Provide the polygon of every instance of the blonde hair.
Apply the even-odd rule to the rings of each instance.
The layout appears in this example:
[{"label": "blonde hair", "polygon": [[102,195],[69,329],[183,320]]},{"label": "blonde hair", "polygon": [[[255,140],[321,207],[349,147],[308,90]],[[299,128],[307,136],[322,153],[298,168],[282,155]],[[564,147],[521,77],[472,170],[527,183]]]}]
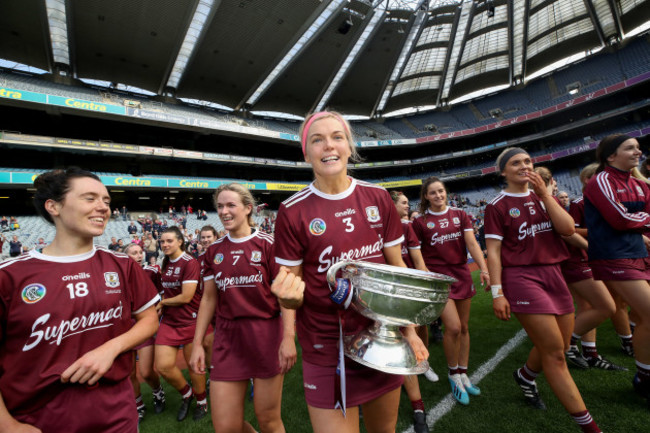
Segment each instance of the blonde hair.
[{"label": "blonde hair", "polygon": [[255,225],[253,217],[253,213],[255,208],[255,200],[253,196],[249,190],[242,185],[238,183],[230,183],[221,185],[217,188],[213,196],[213,200],[215,208],[217,208],[217,200],[220,193],[224,191],[230,191],[234,192],[238,194],[245,208],[246,207],[251,206],[251,210],[248,216],[248,222],[249,226],[254,227]]},{"label": "blonde hair", "polygon": [[579,176],[581,182],[583,186],[583,192],[584,190],[585,185],[586,187],[587,179],[592,177],[595,175],[599,165],[598,163],[591,163],[583,168],[580,173]]},{"label": "blonde hair", "polygon": [[[360,161],[360,157],[357,151],[349,122],[345,119],[341,113],[334,111],[326,111],[324,112],[316,112],[308,114],[301,125],[299,131],[299,137],[303,138],[307,126],[311,127],[311,124],[316,121],[327,118],[332,118],[338,120],[343,126],[344,132],[351,152],[350,159],[351,162],[355,163]],[[303,139],[303,149],[306,149],[306,144]],[[311,120],[318,115],[317,119]]]}]

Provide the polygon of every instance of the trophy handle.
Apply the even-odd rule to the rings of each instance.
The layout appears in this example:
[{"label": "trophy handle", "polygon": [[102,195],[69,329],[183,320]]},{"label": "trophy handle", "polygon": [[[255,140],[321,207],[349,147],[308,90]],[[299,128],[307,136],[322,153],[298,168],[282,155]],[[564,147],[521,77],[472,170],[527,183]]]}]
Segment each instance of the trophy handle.
[{"label": "trophy handle", "polygon": [[327,272],[326,279],[331,288],[336,286],[336,275],[340,269],[346,266],[351,266],[356,267],[353,263],[347,260],[342,260],[331,266]]}]

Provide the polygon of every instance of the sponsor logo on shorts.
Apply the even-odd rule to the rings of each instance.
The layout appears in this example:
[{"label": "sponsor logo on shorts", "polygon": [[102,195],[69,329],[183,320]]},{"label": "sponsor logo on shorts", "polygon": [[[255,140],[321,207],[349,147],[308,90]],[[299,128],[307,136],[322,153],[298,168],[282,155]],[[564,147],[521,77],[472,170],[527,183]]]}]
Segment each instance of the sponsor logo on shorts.
[{"label": "sponsor logo on shorts", "polygon": [[120,284],[119,277],[117,273],[115,272],[105,272],[104,275],[105,283],[107,287],[114,288],[118,287]]},{"label": "sponsor logo on shorts", "polygon": [[22,299],[25,303],[29,304],[33,304],[41,300],[45,296],[46,292],[46,287],[39,283],[32,283],[25,287],[22,291]]},{"label": "sponsor logo on shorts", "polygon": [[624,274],[625,272],[624,270],[621,270],[617,271],[611,271],[612,274]]},{"label": "sponsor logo on shorts", "polygon": [[261,251],[252,251],[251,256],[251,261],[254,262],[260,262],[262,257],[262,255]]},{"label": "sponsor logo on shorts", "polygon": [[215,257],[213,261],[214,261],[214,263],[218,265],[219,264],[223,262],[224,256],[222,253],[218,253]]},{"label": "sponsor logo on shorts", "polygon": [[365,209],[368,221],[372,223],[378,222],[380,220],[380,216],[379,211],[377,206],[370,206]]},{"label": "sponsor logo on shorts", "polygon": [[509,215],[514,218],[516,218],[520,216],[520,210],[517,208],[511,208],[509,211]]},{"label": "sponsor logo on shorts", "polygon": [[435,223],[433,222],[428,222],[427,224],[427,228],[430,229],[434,229],[435,227]]},{"label": "sponsor logo on shorts", "polygon": [[528,301],[517,301],[515,302],[519,305],[530,305],[530,302]]},{"label": "sponsor logo on shorts", "polygon": [[313,384],[310,384],[305,382],[304,385],[305,388],[312,390],[317,390],[317,386]]},{"label": "sponsor logo on shorts", "polygon": [[310,222],[309,227],[310,232],[312,235],[319,236],[323,234],[326,230],[326,224],[324,220],[320,218],[315,218]]}]

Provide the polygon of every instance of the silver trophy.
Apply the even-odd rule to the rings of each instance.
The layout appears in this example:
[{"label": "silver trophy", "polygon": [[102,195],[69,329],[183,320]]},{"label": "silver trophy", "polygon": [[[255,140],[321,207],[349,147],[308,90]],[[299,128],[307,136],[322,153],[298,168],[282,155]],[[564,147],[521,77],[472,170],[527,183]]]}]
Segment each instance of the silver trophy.
[{"label": "silver trophy", "polygon": [[424,373],[428,368],[427,360],[418,363],[414,352],[402,335],[399,328],[412,325],[427,325],[439,317],[446,305],[451,284],[458,280],[445,275],[400,267],[359,261],[343,260],[330,267],[327,273],[327,280],[333,291],[337,284],[337,273],[341,271],[341,276],[351,282],[351,305],[361,314],[375,321],[373,325],[352,336],[344,337],[344,354],[359,363],[374,369],[393,374],[407,375]]}]

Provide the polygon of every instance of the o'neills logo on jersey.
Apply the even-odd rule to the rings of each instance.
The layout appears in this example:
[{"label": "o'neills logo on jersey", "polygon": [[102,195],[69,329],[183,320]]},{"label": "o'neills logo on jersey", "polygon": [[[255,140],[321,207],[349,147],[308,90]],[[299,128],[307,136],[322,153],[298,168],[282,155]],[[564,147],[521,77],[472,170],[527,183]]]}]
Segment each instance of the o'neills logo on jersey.
[{"label": "o'neills logo on jersey", "polygon": [[544,232],[552,230],[552,223],[549,221],[545,221],[538,224],[533,224],[529,227],[527,227],[527,222],[522,223],[519,229],[519,234],[518,239],[522,240],[528,236],[535,237],[537,233]]},{"label": "o'neills logo on jersey", "polygon": [[231,287],[249,285],[254,285],[257,283],[263,283],[263,276],[261,273],[241,276],[229,277],[220,278],[222,273],[220,271],[215,277],[215,281],[219,290],[225,291],[227,287]]},{"label": "o'neills logo on jersey", "polygon": [[380,220],[380,216],[379,211],[377,206],[370,206],[365,208],[368,221],[372,223],[377,222]]},{"label": "o'neills logo on jersey", "polygon": [[335,217],[343,217],[352,215],[356,214],[356,210],[352,208],[349,208],[344,211],[335,213]]},{"label": "o'neills logo on jersey", "polygon": [[438,232],[437,232],[432,235],[430,245],[432,246],[437,244],[440,245],[444,244],[446,242],[456,240],[461,237],[462,233],[460,232],[455,232],[447,234],[440,236],[439,237]]},{"label": "o'neills logo on jersey", "polygon": [[91,274],[86,272],[82,272],[75,275],[67,275],[62,277],[62,281],[71,281],[91,278]]},{"label": "o'neills logo on jersey", "polygon": [[39,301],[44,297],[46,293],[46,289],[44,285],[38,283],[34,283],[25,287],[22,291],[21,296],[22,294],[22,299],[25,303],[29,304],[33,304]]},{"label": "o'neills logo on jersey", "polygon": [[103,311],[93,312],[88,315],[83,315],[74,317],[70,320],[62,320],[57,324],[47,324],[51,316],[48,312],[35,320],[32,328],[32,332],[22,350],[24,352],[31,350],[42,342],[47,342],[50,344],[60,345],[62,340],[70,336],[97,329],[113,326],[113,323],[106,323],[122,317],[123,309],[121,301],[118,307],[113,307]]},{"label": "o'neills logo on jersey", "polygon": [[319,261],[321,264],[318,268],[318,272],[326,272],[330,266],[342,260],[351,260],[362,259],[381,252],[383,248],[383,240],[380,235],[378,241],[372,244],[362,246],[361,248],[356,248],[341,252],[340,256],[331,257],[333,247],[330,245],[323,250],[319,257]]}]

